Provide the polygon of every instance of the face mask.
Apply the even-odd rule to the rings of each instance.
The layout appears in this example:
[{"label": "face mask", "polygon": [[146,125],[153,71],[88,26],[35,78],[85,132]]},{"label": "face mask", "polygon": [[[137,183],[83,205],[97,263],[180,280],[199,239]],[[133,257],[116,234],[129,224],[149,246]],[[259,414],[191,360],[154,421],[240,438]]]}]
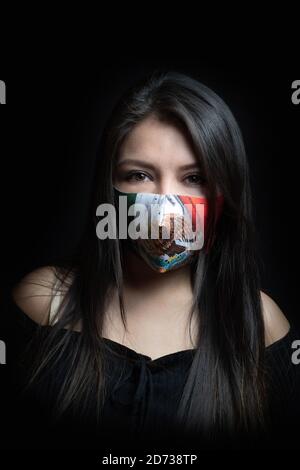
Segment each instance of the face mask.
[{"label": "face mask", "polygon": [[[114,188],[117,209],[120,213],[120,201],[119,196],[125,196],[125,206],[126,210],[129,247],[137,254],[154,270],[161,273],[176,269],[190,263],[204,246],[208,213],[208,203],[207,198],[172,194],[138,193],[126,193]],[[136,229],[143,221],[143,229],[138,235],[130,236],[130,228]],[[223,202],[223,196],[217,196],[217,216],[220,214]]]}]

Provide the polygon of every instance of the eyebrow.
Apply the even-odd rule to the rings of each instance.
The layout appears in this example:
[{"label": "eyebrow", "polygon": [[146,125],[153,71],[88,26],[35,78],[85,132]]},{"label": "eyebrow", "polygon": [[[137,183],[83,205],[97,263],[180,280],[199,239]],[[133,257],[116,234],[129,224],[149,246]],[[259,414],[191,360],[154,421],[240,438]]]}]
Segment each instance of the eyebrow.
[{"label": "eyebrow", "polygon": [[[137,159],[131,159],[129,158],[117,163],[116,167],[122,166],[126,164],[130,164],[137,165],[154,170],[155,169],[154,165],[145,161]],[[180,166],[180,169],[183,170],[195,169],[199,169],[200,165],[200,162],[196,163],[193,163]]]}]

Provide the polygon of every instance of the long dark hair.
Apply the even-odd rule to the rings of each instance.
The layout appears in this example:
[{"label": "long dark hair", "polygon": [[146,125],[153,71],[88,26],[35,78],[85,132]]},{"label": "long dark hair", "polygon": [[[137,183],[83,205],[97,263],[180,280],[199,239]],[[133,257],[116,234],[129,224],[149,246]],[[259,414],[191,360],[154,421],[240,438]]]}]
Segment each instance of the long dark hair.
[{"label": "long dark hair", "polygon": [[[67,349],[71,336],[70,329],[80,320],[82,329],[79,340],[72,352],[71,364],[62,383],[57,402],[57,414],[77,406],[84,413],[84,403],[88,402],[89,390],[96,387],[99,414],[105,398],[105,365],[103,360],[101,335],[105,310],[112,293],[117,291],[125,329],[126,321],[123,299],[123,275],[122,246],[119,240],[99,240],[96,235],[96,207],[102,203],[114,203],[113,170],[121,143],[135,125],[150,115],[179,123],[185,129],[204,172],[211,209],[208,224],[211,249],[191,266],[194,292],[194,304],[190,312],[200,316],[197,348],[178,410],[178,422],[184,431],[202,432],[207,436],[226,431],[258,430],[264,423],[266,396],[264,365],[265,348],[259,274],[254,227],[248,165],[241,133],[235,118],[223,100],[210,89],[197,81],[180,73],[155,73],[132,89],[120,99],[103,133],[95,173],[94,189],[86,231],[72,262],[66,267],[57,267],[56,274],[59,281],[57,290],[66,286],[66,279],[70,279],[64,298],[56,315],[57,320],[43,344],[43,353],[32,376],[33,381],[54,359],[59,360],[62,351]],[[217,220],[215,206],[217,186],[225,196],[222,216]]]}]

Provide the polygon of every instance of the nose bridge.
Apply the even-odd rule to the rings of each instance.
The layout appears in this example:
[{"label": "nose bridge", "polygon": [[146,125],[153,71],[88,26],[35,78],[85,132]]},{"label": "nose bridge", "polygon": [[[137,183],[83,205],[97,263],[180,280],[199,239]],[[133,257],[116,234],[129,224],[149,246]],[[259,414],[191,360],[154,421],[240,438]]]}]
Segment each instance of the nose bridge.
[{"label": "nose bridge", "polygon": [[172,169],[168,169],[163,172],[159,180],[158,188],[157,188],[159,193],[162,194],[176,193],[176,178],[174,173]]}]

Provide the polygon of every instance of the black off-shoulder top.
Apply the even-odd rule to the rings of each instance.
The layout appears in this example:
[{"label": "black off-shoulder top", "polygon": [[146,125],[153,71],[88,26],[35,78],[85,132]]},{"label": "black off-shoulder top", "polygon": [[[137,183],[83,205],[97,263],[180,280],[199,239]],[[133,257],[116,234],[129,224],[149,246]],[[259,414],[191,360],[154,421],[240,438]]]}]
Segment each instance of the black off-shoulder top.
[{"label": "black off-shoulder top", "polygon": [[[197,437],[185,439],[176,425],[175,418],[181,396],[196,349],[189,349],[168,354],[153,360],[148,356],[107,338],[102,338],[103,352],[106,364],[107,391],[101,417],[101,425],[95,421],[95,406],[96,398],[92,390],[86,409],[84,418],[70,415],[64,420],[57,422],[52,419],[51,410],[58,394],[61,381],[72,360],[72,348],[76,348],[81,333],[76,331],[68,332],[71,339],[69,350],[65,351],[56,367],[47,371],[35,387],[24,393],[23,388],[23,356],[26,345],[35,333],[37,328],[42,328],[45,335],[51,326],[38,327],[15,303],[9,293],[4,303],[5,315],[10,318],[10,325],[7,329],[8,335],[7,345],[9,350],[12,343],[11,354],[8,353],[9,385],[6,413],[11,434],[10,439],[20,448],[94,448],[112,447],[125,448],[155,448],[200,449],[208,445],[200,441]],[[271,376],[270,402],[273,422],[271,432],[262,438],[249,442],[249,446],[257,446],[261,448],[280,447],[293,447],[298,441],[296,430],[300,413],[300,365],[295,364],[292,359],[294,340],[300,340],[300,334],[292,323],[286,335],[266,348],[266,364]],[[224,442],[214,443],[216,447],[223,448]]]}]

